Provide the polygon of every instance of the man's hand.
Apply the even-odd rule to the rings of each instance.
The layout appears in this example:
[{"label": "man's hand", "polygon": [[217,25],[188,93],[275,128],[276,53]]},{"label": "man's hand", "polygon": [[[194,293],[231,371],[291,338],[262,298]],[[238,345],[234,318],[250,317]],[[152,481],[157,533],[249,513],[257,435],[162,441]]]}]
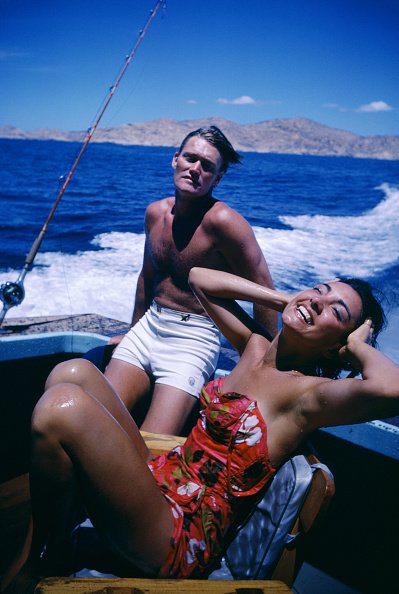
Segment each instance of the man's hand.
[{"label": "man's hand", "polygon": [[115,347],[121,342],[125,335],[118,335],[111,337],[108,342],[109,345],[114,345]]}]

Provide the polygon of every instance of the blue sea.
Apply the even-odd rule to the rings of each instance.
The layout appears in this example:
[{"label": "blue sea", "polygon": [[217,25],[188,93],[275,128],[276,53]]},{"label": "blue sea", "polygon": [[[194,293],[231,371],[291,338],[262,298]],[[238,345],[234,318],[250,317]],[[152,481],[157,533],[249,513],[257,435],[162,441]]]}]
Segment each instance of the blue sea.
[{"label": "blue sea", "polygon": [[[384,293],[390,324],[379,341],[382,349],[399,363],[399,169],[397,161],[270,154],[244,153],[243,165],[231,167],[214,194],[245,216],[252,226],[266,258],[277,287],[284,290],[296,290],[336,276],[359,276],[370,281]],[[126,146],[90,143],[51,221],[33,268],[25,278],[26,297],[21,305],[9,310],[7,317],[96,313],[130,322],[135,287],[141,264],[144,243],[143,220],[146,206],[152,201],[173,194],[171,161],[175,148]],[[63,176],[67,175],[80,149],[80,144],[52,141],[0,140],[1,251],[0,256],[0,284],[8,280],[16,280],[24,264],[25,257],[43,225],[58,194]]]}]

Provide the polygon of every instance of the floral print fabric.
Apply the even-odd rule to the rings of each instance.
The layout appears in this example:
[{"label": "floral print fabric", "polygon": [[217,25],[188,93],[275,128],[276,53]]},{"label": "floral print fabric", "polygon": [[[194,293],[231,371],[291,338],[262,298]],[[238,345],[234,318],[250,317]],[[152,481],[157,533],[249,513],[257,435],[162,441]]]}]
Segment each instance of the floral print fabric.
[{"label": "floral print fabric", "polygon": [[200,577],[218,557],[223,554],[225,536],[249,496],[257,494],[276,473],[268,458],[267,443],[267,427],[255,401],[244,395],[235,393],[223,393],[223,377],[206,384],[201,393],[201,410],[199,419],[183,446],[178,446],[169,452],[153,459],[149,464],[153,475],[164,495],[170,502],[175,523],[170,551],[160,571],[160,577]]}]

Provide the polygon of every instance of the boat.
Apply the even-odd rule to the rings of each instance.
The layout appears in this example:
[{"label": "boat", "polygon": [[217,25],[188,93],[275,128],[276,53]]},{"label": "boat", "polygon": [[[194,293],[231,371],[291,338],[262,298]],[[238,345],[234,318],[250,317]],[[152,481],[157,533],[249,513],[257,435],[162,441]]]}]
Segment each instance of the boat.
[{"label": "boat", "polygon": [[[397,502],[399,482],[399,435],[398,418],[361,424],[316,430],[306,445],[333,472],[336,490],[328,510],[321,521],[312,528],[311,538],[305,539],[302,550],[303,560],[307,567],[315,568],[319,580],[321,575],[356,592],[393,592],[397,579],[396,558],[397,554],[396,537],[399,531],[399,516]],[[46,377],[57,362],[84,355],[89,351],[103,353],[110,336],[127,332],[128,327],[126,323],[93,314],[36,318],[10,318],[4,321],[0,338],[0,366],[2,382],[1,410],[0,527],[0,572],[6,567],[25,528],[29,512],[28,470],[29,466],[29,434],[30,416],[36,401],[41,395]],[[235,355],[227,344],[223,346],[219,367],[230,370],[235,361]],[[306,593],[318,590],[304,589]]]}]

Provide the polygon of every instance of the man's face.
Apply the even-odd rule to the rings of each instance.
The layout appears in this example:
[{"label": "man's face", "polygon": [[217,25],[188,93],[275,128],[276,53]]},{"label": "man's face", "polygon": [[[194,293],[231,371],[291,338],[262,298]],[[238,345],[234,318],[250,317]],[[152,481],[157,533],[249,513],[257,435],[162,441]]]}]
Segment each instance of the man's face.
[{"label": "man's face", "polygon": [[222,164],[222,157],[217,149],[201,136],[195,136],[188,139],[181,152],[174,155],[172,162],[172,166],[175,170],[174,177],[174,183],[177,190],[182,194],[194,195],[201,197],[211,193],[213,188],[217,185],[224,173],[220,171]]}]

